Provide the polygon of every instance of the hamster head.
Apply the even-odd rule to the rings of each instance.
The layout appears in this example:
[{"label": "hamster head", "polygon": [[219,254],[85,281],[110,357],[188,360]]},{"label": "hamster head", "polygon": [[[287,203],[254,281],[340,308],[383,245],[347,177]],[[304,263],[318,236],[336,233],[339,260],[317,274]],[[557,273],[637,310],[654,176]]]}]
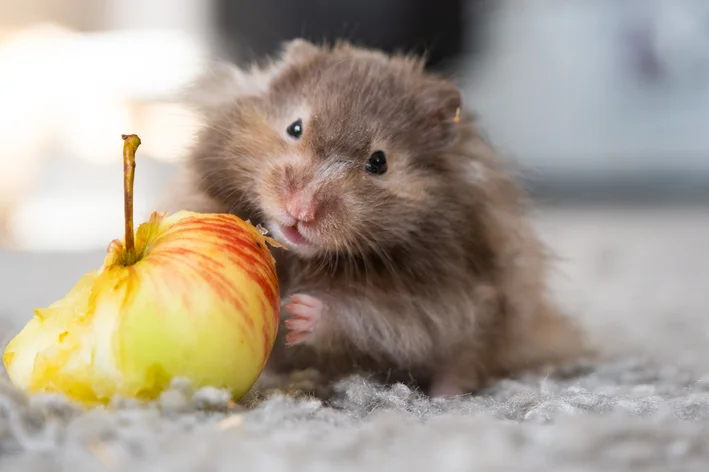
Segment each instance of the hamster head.
[{"label": "hamster head", "polygon": [[426,73],[420,60],[403,56],[393,56],[344,44],[327,47],[296,40],[287,45],[281,58],[272,65],[262,92],[236,97],[228,110],[213,127],[221,129],[228,137],[219,158],[227,163],[211,179],[232,182],[234,188],[240,187],[239,198],[256,211],[271,234],[301,257],[339,253],[363,255],[409,241],[424,228],[433,229],[435,217],[441,213],[441,196],[447,192],[449,176],[441,155],[456,139],[456,118],[461,106],[461,94],[453,83]]}]

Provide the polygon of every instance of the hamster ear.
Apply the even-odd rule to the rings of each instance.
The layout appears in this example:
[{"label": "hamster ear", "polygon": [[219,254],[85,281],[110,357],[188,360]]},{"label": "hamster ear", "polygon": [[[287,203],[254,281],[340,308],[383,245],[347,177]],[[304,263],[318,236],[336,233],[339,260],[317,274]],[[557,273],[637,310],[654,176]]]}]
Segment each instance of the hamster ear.
[{"label": "hamster ear", "polygon": [[199,76],[180,91],[179,98],[182,103],[189,106],[203,116],[208,116],[218,112],[225,106],[233,102],[238,97],[258,93],[261,87],[259,83],[242,70],[231,64],[223,62],[212,61]]},{"label": "hamster ear", "polygon": [[298,39],[293,39],[284,43],[282,49],[282,57],[284,61],[291,63],[304,61],[318,53],[319,49],[316,45],[302,38],[296,38]]},{"label": "hamster ear", "polygon": [[456,85],[449,81],[437,78],[426,80],[419,91],[419,103],[421,108],[426,137],[430,146],[437,148],[444,147],[452,143],[455,138],[462,105],[462,93]]}]

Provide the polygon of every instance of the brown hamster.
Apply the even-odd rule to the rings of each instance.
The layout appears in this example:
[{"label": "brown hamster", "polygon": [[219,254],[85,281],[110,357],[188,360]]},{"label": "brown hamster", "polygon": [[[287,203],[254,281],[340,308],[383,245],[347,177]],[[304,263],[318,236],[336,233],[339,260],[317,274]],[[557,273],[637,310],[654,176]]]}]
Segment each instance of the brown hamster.
[{"label": "brown hamster", "polygon": [[285,347],[281,341],[274,350],[269,369],[315,366],[346,374],[352,369],[405,373],[434,396],[472,392],[497,377],[571,359],[586,351],[583,334],[550,303],[545,292],[546,264],[544,250],[525,218],[525,197],[476,130],[474,119],[463,105],[461,92],[451,81],[425,72],[422,59],[403,55],[389,55],[343,43],[325,47],[297,39],[285,45],[283,55],[260,68],[244,71],[226,67],[199,83],[192,90],[205,122],[185,167],[184,178],[174,188],[172,208],[229,212],[263,225],[290,250],[275,250],[282,287]]}]

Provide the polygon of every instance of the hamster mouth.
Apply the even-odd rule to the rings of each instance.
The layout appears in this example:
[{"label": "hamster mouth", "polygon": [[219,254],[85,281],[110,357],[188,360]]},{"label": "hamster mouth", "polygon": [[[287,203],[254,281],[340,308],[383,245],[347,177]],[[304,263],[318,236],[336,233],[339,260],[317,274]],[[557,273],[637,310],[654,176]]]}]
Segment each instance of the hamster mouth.
[{"label": "hamster mouth", "polygon": [[277,224],[278,228],[286,241],[288,243],[295,246],[310,246],[311,242],[303,236],[299,229],[297,224],[288,226],[280,224]]}]

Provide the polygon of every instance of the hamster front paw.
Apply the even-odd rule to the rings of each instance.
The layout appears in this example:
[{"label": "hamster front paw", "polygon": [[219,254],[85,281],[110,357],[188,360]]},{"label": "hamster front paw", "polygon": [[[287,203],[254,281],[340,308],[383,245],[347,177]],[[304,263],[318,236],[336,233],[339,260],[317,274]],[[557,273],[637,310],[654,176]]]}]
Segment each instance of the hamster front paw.
[{"label": "hamster front paw", "polygon": [[292,316],[285,321],[285,325],[289,332],[286,336],[286,345],[290,346],[309,341],[312,337],[315,330],[320,320],[325,307],[324,303],[315,297],[303,294],[294,294],[290,299],[288,304],[283,308]]}]

